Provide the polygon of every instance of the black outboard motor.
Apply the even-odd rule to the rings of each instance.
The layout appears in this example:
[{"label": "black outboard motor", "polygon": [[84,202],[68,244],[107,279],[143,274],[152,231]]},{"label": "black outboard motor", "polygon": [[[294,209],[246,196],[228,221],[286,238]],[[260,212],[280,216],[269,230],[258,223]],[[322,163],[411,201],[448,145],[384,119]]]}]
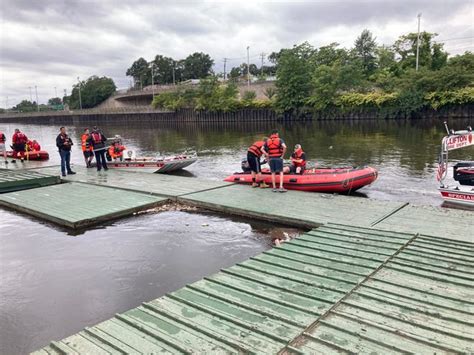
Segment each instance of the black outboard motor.
[{"label": "black outboard motor", "polygon": [[454,180],[458,181],[461,185],[465,185],[474,186],[474,162],[460,162],[453,166],[453,176]]},{"label": "black outboard motor", "polygon": [[243,160],[242,158],[241,164],[241,168],[243,172],[247,173],[251,171],[251,169],[248,162],[246,158],[244,158]]}]

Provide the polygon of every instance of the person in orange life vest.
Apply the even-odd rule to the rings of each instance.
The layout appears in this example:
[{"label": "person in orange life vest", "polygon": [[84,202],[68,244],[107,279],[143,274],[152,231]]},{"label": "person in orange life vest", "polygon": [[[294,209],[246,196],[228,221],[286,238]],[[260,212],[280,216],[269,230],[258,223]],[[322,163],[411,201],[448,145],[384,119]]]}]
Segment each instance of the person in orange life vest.
[{"label": "person in orange life vest", "polygon": [[[262,148],[262,152],[268,159],[272,177],[272,182],[273,192],[284,192],[288,191],[283,187],[283,158],[285,154],[287,147],[283,139],[280,138],[277,130],[274,130],[265,144]],[[280,188],[276,190],[276,174],[278,173],[280,177]]]},{"label": "person in orange life vest", "polygon": [[96,160],[97,167],[97,171],[101,171],[102,167],[106,170],[108,170],[105,154],[107,149],[105,143],[107,139],[103,133],[96,127],[94,127],[92,132],[88,141],[92,145]]},{"label": "person in orange life vest", "polygon": [[13,158],[12,162],[16,162],[15,158],[21,157],[20,158],[23,163],[24,159],[24,155],[26,143],[28,142],[28,139],[26,135],[18,129],[15,129],[15,132],[12,137]]},{"label": "person in orange life vest", "polygon": [[7,158],[6,147],[6,138],[5,134],[1,131],[0,132],[0,154],[3,155],[5,164],[8,164]]},{"label": "person in orange life vest", "polygon": [[119,159],[121,162],[123,158],[123,151],[126,150],[126,147],[121,144],[120,141],[116,140],[109,148],[108,152],[111,158],[115,160],[115,159]]},{"label": "person in orange life vest", "polygon": [[294,151],[291,156],[291,166],[289,167],[285,167],[284,169],[284,173],[304,174],[303,173],[306,168],[306,155],[302,148],[300,144],[296,144],[295,147]]},{"label": "person in orange life vest", "polygon": [[262,149],[266,142],[267,142],[268,138],[264,138],[263,140],[255,142],[248,148],[247,157],[247,162],[248,162],[252,177],[252,187],[256,187],[260,186],[262,188],[266,188],[269,186],[262,180],[261,173],[261,164],[260,159],[263,154]]},{"label": "person in orange life vest", "polygon": [[91,167],[91,163],[93,159],[94,155],[93,148],[89,141],[90,135],[89,129],[85,128],[83,133],[81,137],[81,147],[87,168]]}]

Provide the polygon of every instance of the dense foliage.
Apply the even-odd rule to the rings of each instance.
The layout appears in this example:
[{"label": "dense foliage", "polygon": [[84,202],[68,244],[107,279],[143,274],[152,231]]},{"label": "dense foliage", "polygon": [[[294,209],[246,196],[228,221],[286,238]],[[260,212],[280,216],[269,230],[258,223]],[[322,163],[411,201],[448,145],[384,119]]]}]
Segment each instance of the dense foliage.
[{"label": "dense foliage", "polygon": [[424,32],[420,34],[419,70],[415,71],[417,34],[411,33],[400,37],[391,47],[379,46],[370,31],[364,30],[355,42],[354,48],[348,50],[341,48],[335,43],[317,49],[306,43],[282,50],[276,55],[277,79],[276,109],[283,112],[297,115],[304,112],[335,113],[345,111],[376,108],[390,116],[409,115],[428,107],[436,109],[449,104],[474,103],[474,54],[468,52],[448,59],[448,53],[444,51],[443,45],[434,41],[436,34]]},{"label": "dense foliage", "polygon": [[74,85],[70,96],[65,99],[71,109],[80,109],[79,92],[79,87],[81,96],[82,108],[92,108],[104,101],[114,93],[116,89],[116,86],[111,78],[92,76],[86,80]]},{"label": "dense foliage", "polygon": [[239,99],[239,92],[235,83],[232,81],[225,83],[220,83],[215,75],[205,79],[202,79],[196,88],[183,85],[178,85],[177,90],[160,94],[155,97],[152,104],[154,108],[163,108],[169,110],[175,110],[185,108],[192,108],[197,110],[210,111],[228,112],[243,108],[272,108],[272,101],[268,100],[257,100],[255,91],[246,91]]}]

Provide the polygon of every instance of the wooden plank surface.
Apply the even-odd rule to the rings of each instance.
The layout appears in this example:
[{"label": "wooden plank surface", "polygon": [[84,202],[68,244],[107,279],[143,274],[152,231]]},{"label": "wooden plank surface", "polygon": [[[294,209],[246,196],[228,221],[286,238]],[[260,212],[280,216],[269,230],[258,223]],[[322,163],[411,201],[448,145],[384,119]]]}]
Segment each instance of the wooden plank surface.
[{"label": "wooden plank surface", "polygon": [[429,206],[425,206],[409,205],[375,225],[376,228],[408,232],[416,232],[444,238],[474,242],[474,212],[466,210],[458,210],[450,208],[444,208]]},{"label": "wooden plank surface", "polygon": [[233,185],[222,188],[190,194],[177,198],[181,201],[229,213],[260,218],[283,223],[295,224],[303,226],[313,227],[330,222],[356,225],[361,226],[369,226],[376,221],[404,206],[404,203],[374,200],[357,197],[293,191],[285,193],[275,193],[268,189],[253,189],[249,186],[237,185]]},{"label": "wooden plank surface", "polygon": [[60,180],[58,176],[53,176],[33,171],[26,171],[24,170],[20,171],[0,170],[0,193],[4,193],[8,192],[21,190],[28,189],[60,183]]},{"label": "wooden plank surface", "polygon": [[[164,174],[156,174],[148,172],[140,172],[128,171],[117,169],[109,169],[107,172],[103,171],[99,173],[96,169],[87,169],[79,166],[74,168],[76,175],[69,175],[62,180],[72,182],[83,182],[92,184],[148,193],[171,198],[195,192],[218,188],[231,185],[231,183],[220,181],[205,180],[196,178],[179,176]],[[58,174],[58,168],[46,168],[36,170],[48,174]]]},{"label": "wooden plank surface", "polygon": [[168,200],[165,198],[134,192],[120,190],[82,183],[64,183],[62,184],[15,192],[7,193],[0,195],[0,204],[7,208],[27,213],[54,223],[71,228],[79,228],[95,224],[131,214],[135,211],[156,205]]}]

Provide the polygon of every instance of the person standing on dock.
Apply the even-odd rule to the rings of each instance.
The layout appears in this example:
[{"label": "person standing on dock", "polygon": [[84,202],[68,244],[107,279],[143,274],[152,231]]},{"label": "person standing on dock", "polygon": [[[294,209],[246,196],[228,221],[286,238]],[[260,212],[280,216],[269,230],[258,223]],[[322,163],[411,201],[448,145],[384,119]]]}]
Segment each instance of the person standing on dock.
[{"label": "person standing on dock", "polygon": [[4,159],[4,163],[7,164],[8,164],[6,149],[6,138],[5,134],[1,131],[0,132],[0,154],[3,155]]},{"label": "person standing on dock", "polygon": [[268,138],[264,138],[263,140],[253,143],[249,148],[247,154],[247,161],[249,165],[252,177],[252,187],[256,187],[267,188],[268,186],[263,180],[261,174],[261,164],[260,159],[263,154],[262,149],[266,142],[267,142]]},{"label": "person standing on dock", "polygon": [[102,167],[106,170],[108,170],[105,154],[106,154],[106,149],[105,143],[107,139],[103,133],[96,127],[94,127],[89,139],[89,142],[93,148],[96,160],[97,167],[97,171],[101,171]]},{"label": "person standing on dock", "polygon": [[87,168],[91,168],[91,163],[93,159],[94,155],[93,148],[89,141],[90,135],[89,129],[85,128],[84,132],[81,137],[81,147]]},{"label": "person standing on dock", "polygon": [[[283,158],[285,154],[287,147],[283,139],[280,138],[277,130],[273,130],[272,133],[262,149],[262,152],[266,155],[269,160],[269,164],[271,172],[272,178],[272,182],[273,192],[284,192],[288,191],[283,187]],[[280,177],[280,185],[279,189],[276,189],[276,174],[278,173]]]},{"label": "person standing on dock", "polygon": [[24,160],[24,156],[26,145],[26,144],[28,140],[27,136],[17,128],[14,133],[12,137],[13,158],[12,161],[14,163],[16,162],[16,158],[20,157],[22,163]]},{"label": "person standing on dock", "polygon": [[56,139],[56,145],[58,149],[61,159],[61,173],[63,177],[66,177],[66,171],[68,175],[72,175],[77,174],[71,170],[70,163],[71,148],[73,144],[71,138],[67,135],[65,127],[61,127],[60,132]]}]

